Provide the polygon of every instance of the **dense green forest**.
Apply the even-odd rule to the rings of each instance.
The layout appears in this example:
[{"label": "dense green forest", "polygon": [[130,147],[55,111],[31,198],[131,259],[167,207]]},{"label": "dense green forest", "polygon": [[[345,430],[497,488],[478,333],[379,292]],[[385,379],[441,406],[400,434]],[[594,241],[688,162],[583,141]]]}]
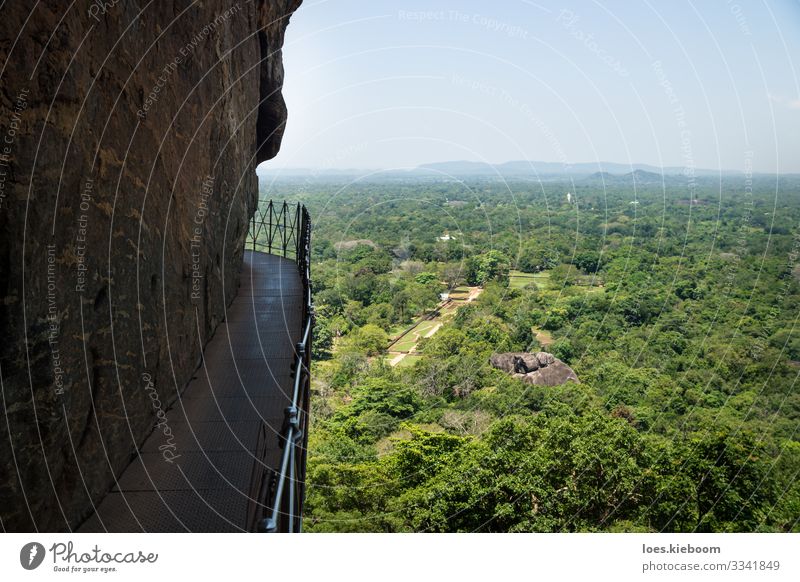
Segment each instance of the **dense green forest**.
[{"label": "dense green forest", "polygon": [[[262,186],[262,197],[303,201],[314,219],[312,276],[317,311],[305,529],[309,531],[800,531],[800,393],[795,386],[800,368],[800,334],[795,328],[800,309],[800,178],[655,179],[640,173],[634,182],[608,176],[534,182],[401,180],[335,182],[296,179]],[[544,348],[571,366],[582,382],[549,387],[526,384],[489,366],[489,356],[500,351],[533,351]],[[408,357],[395,365],[385,353],[392,339],[437,308],[443,293],[481,287],[477,299],[462,304],[419,340]]]}]

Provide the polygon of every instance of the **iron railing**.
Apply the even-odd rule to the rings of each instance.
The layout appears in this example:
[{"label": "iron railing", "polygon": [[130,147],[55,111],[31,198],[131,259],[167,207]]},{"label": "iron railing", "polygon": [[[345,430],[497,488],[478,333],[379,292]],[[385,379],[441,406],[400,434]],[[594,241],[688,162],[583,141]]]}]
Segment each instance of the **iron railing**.
[{"label": "iron railing", "polygon": [[[302,528],[302,514],[305,495],[305,479],[307,451],[310,383],[310,363],[314,321],[310,272],[311,221],[307,209],[302,204],[275,203],[270,200],[261,202],[252,220],[248,241],[253,250],[294,259],[297,264],[303,287],[302,337],[295,347],[295,355],[292,367],[293,386],[291,404],[284,410],[284,423],[279,437],[282,450],[281,461],[277,471],[270,471],[260,476],[255,472],[253,485],[256,496],[256,508],[249,517],[251,528],[264,532],[300,532]],[[264,450],[269,431],[265,424],[261,431],[259,449]]]},{"label": "iron railing", "polygon": [[[299,203],[291,204],[286,202],[278,203],[270,201],[260,201],[252,218],[246,246],[251,246],[252,250],[285,257],[295,259],[303,277],[301,258],[304,242],[310,243],[310,222],[309,215],[305,207]],[[303,241],[307,234],[308,241]],[[302,260],[308,260],[306,255]]]}]

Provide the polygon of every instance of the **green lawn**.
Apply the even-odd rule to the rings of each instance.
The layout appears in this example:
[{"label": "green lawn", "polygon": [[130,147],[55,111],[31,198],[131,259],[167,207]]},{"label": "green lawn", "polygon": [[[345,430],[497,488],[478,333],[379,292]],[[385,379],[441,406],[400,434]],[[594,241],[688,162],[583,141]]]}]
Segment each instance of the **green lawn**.
[{"label": "green lawn", "polygon": [[404,352],[409,351],[433,328],[440,323],[438,318],[434,320],[426,320],[421,322],[398,342],[391,347],[392,351]]},{"label": "green lawn", "polygon": [[521,289],[531,284],[535,284],[536,288],[540,290],[546,290],[551,288],[550,273],[549,271],[543,271],[535,273],[527,273],[517,270],[511,270],[509,273],[509,287],[513,289]]},{"label": "green lawn", "polygon": [[546,349],[554,341],[551,334],[547,331],[543,330],[539,330],[535,330],[536,338],[539,342],[543,349]]},{"label": "green lawn", "polygon": [[408,367],[413,365],[422,357],[419,355],[407,355],[397,364],[396,368]]},{"label": "green lawn", "polygon": [[408,328],[412,324],[403,324],[394,327],[389,330],[389,335],[390,339],[396,338]]},{"label": "green lawn", "polygon": [[391,347],[392,351],[404,352],[412,349],[416,345],[417,341],[415,334],[412,332],[405,336],[402,340],[395,344]]},{"label": "green lawn", "polygon": [[532,284],[536,284],[537,282],[533,273],[527,273],[517,270],[511,270],[509,273],[509,288],[514,289],[522,289]]},{"label": "green lawn", "polygon": [[543,290],[547,290],[552,288],[552,284],[549,271],[541,271],[543,272],[536,273],[533,277],[538,289]]},{"label": "green lawn", "polygon": [[414,329],[412,333],[416,333],[420,338],[424,337],[427,332],[434,327],[440,323],[438,319],[432,320],[427,320],[422,322]]},{"label": "green lawn", "polygon": [[440,316],[437,320],[442,321],[448,319],[458,310],[461,305],[455,302],[451,302],[440,310]]}]

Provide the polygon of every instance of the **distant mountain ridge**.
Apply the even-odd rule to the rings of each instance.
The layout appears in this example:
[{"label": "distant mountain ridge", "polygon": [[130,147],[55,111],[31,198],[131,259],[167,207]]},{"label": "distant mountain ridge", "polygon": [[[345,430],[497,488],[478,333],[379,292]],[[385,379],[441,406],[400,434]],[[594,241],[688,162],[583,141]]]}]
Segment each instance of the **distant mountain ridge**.
[{"label": "distant mountain ridge", "polygon": [[[259,168],[258,174],[269,177],[305,177],[312,178],[373,175],[382,177],[409,178],[413,177],[446,178],[476,177],[495,178],[530,178],[560,176],[605,179],[611,182],[625,175],[629,180],[632,175],[640,181],[653,181],[657,176],[660,181],[662,176],[688,175],[687,167],[660,167],[639,163],[627,164],[612,162],[584,162],[572,164],[564,164],[557,162],[530,161],[518,160],[495,164],[480,162],[458,160],[423,164],[415,168],[382,170],[374,169],[345,169],[333,168],[323,169],[301,168]],[[694,176],[741,175],[741,171],[704,169],[694,168]]]},{"label": "distant mountain ridge", "polygon": [[[492,164],[480,162],[460,161],[450,161],[420,165],[417,170],[450,174],[455,176],[472,175],[497,176],[556,175],[589,176],[593,174],[626,175],[635,172],[644,172],[660,176],[665,175],[687,174],[687,168],[681,167],[667,167],[661,168],[653,165],[636,163],[626,164],[611,162],[584,162],[572,164],[564,164],[556,162],[526,161],[511,161],[499,164]],[[694,169],[695,175],[711,175],[741,173],[737,171],[704,169]]]}]

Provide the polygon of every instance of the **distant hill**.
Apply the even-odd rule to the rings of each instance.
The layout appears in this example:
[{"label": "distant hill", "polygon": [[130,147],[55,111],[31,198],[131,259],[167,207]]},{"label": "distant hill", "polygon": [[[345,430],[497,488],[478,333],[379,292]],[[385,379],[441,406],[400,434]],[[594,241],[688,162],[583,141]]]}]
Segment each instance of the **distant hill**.
[{"label": "distant hill", "polygon": [[[257,174],[270,179],[294,179],[301,178],[314,181],[327,178],[368,177],[372,180],[403,180],[413,178],[422,178],[451,180],[465,178],[506,179],[550,179],[562,177],[603,180],[609,183],[630,182],[635,178],[637,184],[661,183],[664,176],[684,175],[686,170],[680,167],[658,167],[646,164],[624,164],[612,162],[586,162],[567,165],[555,162],[529,161],[520,160],[494,164],[461,160],[424,164],[414,168],[400,170],[352,169],[273,168],[260,166]],[[695,169],[695,176],[741,175],[738,171],[721,171],[706,169]]]},{"label": "distant hill", "polygon": [[[657,175],[660,181],[662,174],[674,175],[685,173],[685,168],[677,167],[667,167],[661,168],[646,164],[623,164],[611,162],[588,162],[565,165],[560,163],[535,161],[511,161],[500,164],[464,161],[450,161],[420,165],[417,170],[422,172],[437,173],[455,176],[488,176],[509,177],[532,176],[598,176],[626,175],[633,174],[637,179],[650,180]],[[695,174],[699,176],[718,175],[720,171],[708,169],[696,169]],[[739,173],[724,170],[722,174]]]},{"label": "distant hill", "polygon": [[607,184],[622,184],[642,186],[643,185],[651,185],[672,184],[677,181],[685,183],[687,178],[676,173],[664,173],[641,170],[635,170],[635,171],[623,174],[612,174],[608,172],[596,172],[586,177],[584,181],[595,181]]}]

